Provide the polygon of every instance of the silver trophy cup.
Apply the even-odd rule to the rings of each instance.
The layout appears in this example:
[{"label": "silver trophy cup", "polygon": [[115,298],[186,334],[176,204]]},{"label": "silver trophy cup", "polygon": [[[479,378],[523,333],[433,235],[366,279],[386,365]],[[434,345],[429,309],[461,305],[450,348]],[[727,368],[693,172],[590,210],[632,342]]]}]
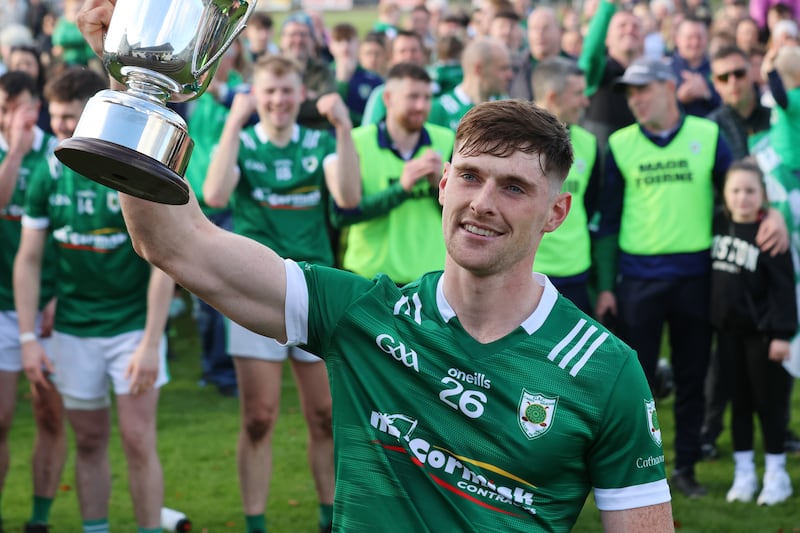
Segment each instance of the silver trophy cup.
[{"label": "silver trophy cup", "polygon": [[194,144],[188,134],[185,120],[166,106],[166,102],[183,102],[201,95],[208,87],[220,58],[243,29],[256,4],[256,0],[117,0],[104,43],[103,62],[111,76],[127,87],[125,91],[104,90],[92,97],[87,103],[72,137],[61,142],[54,153],[62,163],[88,178],[130,195],[164,204],[185,204],[189,197],[189,187],[183,178]]}]

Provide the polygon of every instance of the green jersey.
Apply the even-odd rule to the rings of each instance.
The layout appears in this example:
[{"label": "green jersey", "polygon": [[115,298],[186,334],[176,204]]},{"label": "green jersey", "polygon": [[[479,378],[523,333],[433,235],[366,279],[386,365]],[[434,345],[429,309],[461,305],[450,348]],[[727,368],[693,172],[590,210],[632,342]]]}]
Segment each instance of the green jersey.
[{"label": "green jersey", "polygon": [[429,118],[429,122],[448,128],[455,132],[462,117],[475,105],[462,89],[460,84],[452,90],[434,99]]},{"label": "green jersey", "polygon": [[[52,153],[57,140],[36,127],[32,148],[23,158],[19,171],[15,188],[9,201],[0,211],[0,278],[0,311],[10,311],[15,309],[13,293],[13,265],[20,242],[21,230],[21,222],[24,210],[24,201],[31,177],[41,167],[46,167],[48,154]],[[40,294],[40,307],[46,303],[53,295],[54,272],[51,242],[47,242],[45,258],[42,267],[42,280]],[[0,163],[6,158],[8,147],[4,138],[0,137]]]},{"label": "green jersey", "polygon": [[327,132],[295,126],[290,143],[283,147],[277,147],[266,138],[260,125],[256,125],[242,131],[238,164],[241,175],[233,196],[232,208],[234,232],[251,238],[268,246],[282,256],[332,266],[334,258],[327,228],[327,210],[328,198],[323,165],[325,159],[336,152],[335,138]]},{"label": "green jersey", "polygon": [[56,288],[58,300],[55,319],[55,330],[82,337],[108,337],[144,328],[147,308],[147,293],[151,268],[133,249],[120,208],[117,192],[82,176],[63,166],[51,155],[48,168],[32,177],[26,201],[23,226],[41,229],[48,229],[55,242],[58,277]]},{"label": "green jersey", "polygon": [[401,289],[383,275],[371,281],[348,272],[287,261],[287,343],[303,345],[326,360],[333,398],[336,477],[334,531],[368,531],[391,519],[390,531],[568,531],[573,525],[591,488],[600,510],[621,510],[667,502],[670,498],[664,472],[661,433],[652,396],[635,352],[557,293],[547,277],[534,275],[544,289],[538,308],[516,330],[493,342],[481,345],[466,332],[444,296],[441,271],[428,274]]}]

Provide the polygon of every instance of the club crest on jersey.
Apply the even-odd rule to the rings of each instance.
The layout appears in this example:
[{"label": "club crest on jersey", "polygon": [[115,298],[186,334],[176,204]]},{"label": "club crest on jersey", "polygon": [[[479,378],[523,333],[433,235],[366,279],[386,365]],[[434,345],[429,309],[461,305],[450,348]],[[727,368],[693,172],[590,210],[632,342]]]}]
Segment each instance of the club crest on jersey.
[{"label": "club crest on jersey", "polygon": [[307,156],[302,159],[302,166],[307,172],[312,173],[318,168],[319,162],[316,156]]},{"label": "club crest on jersey", "polygon": [[655,401],[653,400],[644,400],[646,417],[649,433],[656,445],[661,446],[662,444],[662,434],[656,410]]},{"label": "club crest on jersey", "polygon": [[524,434],[531,440],[542,436],[551,428],[558,401],[558,397],[551,398],[538,393],[532,393],[523,388],[518,408],[518,422]]}]

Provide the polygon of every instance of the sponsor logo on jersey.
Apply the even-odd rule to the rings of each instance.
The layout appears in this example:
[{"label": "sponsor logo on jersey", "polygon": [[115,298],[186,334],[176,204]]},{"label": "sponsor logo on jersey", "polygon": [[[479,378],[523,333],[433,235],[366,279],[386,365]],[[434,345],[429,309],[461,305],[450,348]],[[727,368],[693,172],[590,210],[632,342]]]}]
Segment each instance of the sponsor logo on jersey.
[{"label": "sponsor logo on jersey", "polygon": [[116,228],[106,228],[95,230],[86,234],[78,233],[74,232],[71,226],[64,226],[53,231],[53,236],[56,242],[62,247],[71,249],[91,251],[97,253],[107,253],[118,248],[130,239],[127,233]]},{"label": "sponsor logo on jersey", "polygon": [[661,430],[657,415],[655,401],[653,400],[644,400],[646,419],[648,427],[649,433],[656,445],[660,447],[662,444],[662,437]]},{"label": "sponsor logo on jersey", "polygon": [[415,292],[410,298],[404,294],[395,304],[393,314],[395,316],[403,314],[403,315],[411,317],[417,324],[421,324],[421,316],[422,304],[418,293]]},{"label": "sponsor logo on jersey", "polygon": [[502,468],[481,460],[459,455],[445,448],[413,434],[419,427],[418,420],[402,414],[388,414],[372,411],[370,417],[370,426],[400,441],[401,446],[391,445],[377,441],[385,450],[409,455],[412,462],[423,469],[434,482],[456,496],[494,512],[516,516],[524,516],[496,504],[503,504],[512,506],[532,515],[536,513],[533,501],[535,485]]},{"label": "sponsor logo on jersey", "polygon": [[4,209],[0,210],[0,218],[5,220],[16,221],[20,221],[24,214],[24,210],[23,206],[15,204],[8,204]]},{"label": "sponsor logo on jersey", "polygon": [[106,200],[106,205],[108,210],[113,213],[120,213],[120,206],[118,194],[115,190],[107,193]]},{"label": "sponsor logo on jersey", "polygon": [[418,355],[414,350],[409,348],[401,342],[397,341],[389,334],[380,334],[375,339],[377,346],[384,352],[403,364],[407,367],[412,368],[419,373]]},{"label": "sponsor logo on jersey", "polygon": [[253,189],[251,194],[253,199],[258,202],[263,206],[273,209],[296,210],[304,210],[311,209],[319,205],[321,201],[322,194],[318,186],[308,186],[298,188],[283,194],[273,192],[269,189],[257,188]]},{"label": "sponsor logo on jersey", "polygon": [[580,319],[573,328],[551,351],[548,356],[549,361],[557,362],[560,368],[565,369],[569,366],[569,374],[574,377],[576,376],[596,351],[609,336],[607,332],[599,330],[596,326],[589,324],[586,319]]},{"label": "sponsor logo on jersey", "polygon": [[559,397],[548,397],[539,393],[532,393],[523,388],[518,408],[518,423],[523,432],[530,441],[542,436],[548,432],[552,426]]},{"label": "sponsor logo on jersey", "polygon": [[463,382],[480,386],[488,390],[491,389],[491,380],[487,378],[485,374],[478,372],[469,373],[457,368],[450,368],[447,373],[450,377]]}]

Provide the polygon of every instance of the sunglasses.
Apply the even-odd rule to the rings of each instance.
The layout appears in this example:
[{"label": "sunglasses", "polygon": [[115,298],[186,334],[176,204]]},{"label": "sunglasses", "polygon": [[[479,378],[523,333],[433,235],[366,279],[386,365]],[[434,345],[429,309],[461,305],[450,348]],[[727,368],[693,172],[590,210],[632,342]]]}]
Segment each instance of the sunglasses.
[{"label": "sunglasses", "polygon": [[723,83],[727,83],[731,75],[737,79],[743,79],[747,73],[747,69],[741,68],[743,69],[736,69],[732,71],[724,73],[719,74],[715,76],[717,80]]}]

